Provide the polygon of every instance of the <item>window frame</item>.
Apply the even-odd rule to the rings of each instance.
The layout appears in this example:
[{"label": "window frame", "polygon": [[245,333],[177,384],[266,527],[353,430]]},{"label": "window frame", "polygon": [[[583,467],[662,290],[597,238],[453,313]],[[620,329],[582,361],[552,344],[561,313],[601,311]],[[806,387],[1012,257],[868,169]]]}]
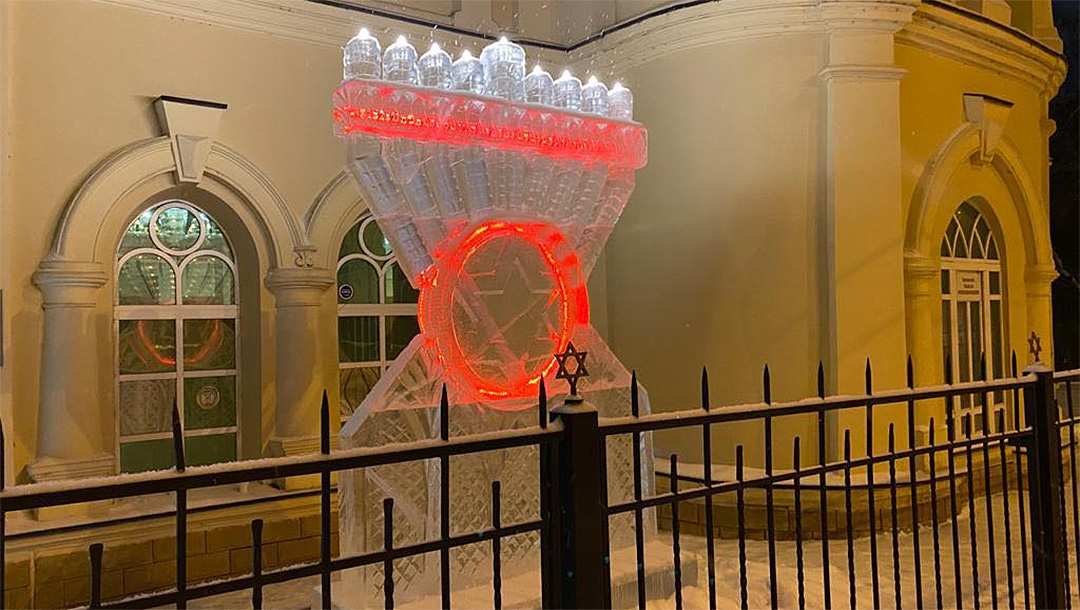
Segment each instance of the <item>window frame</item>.
[{"label": "window frame", "polygon": [[[958,312],[963,307],[970,313],[970,303],[979,303],[979,341],[986,359],[986,379],[996,379],[995,365],[999,366],[1001,378],[1010,375],[1006,356],[1008,349],[1006,288],[1002,263],[1003,253],[992,224],[980,208],[966,200],[957,207],[942,237],[941,274],[941,300],[949,311],[948,329],[943,318],[941,322],[943,338],[949,338],[949,360],[953,382],[980,381],[980,354],[971,353],[974,343],[969,315],[967,338],[965,346],[960,345]],[[957,428],[956,434],[959,439],[965,434],[965,418],[971,417],[973,435],[983,430],[989,422],[982,422],[981,398],[972,394],[969,400],[959,400],[956,405]],[[1010,397],[1008,392],[989,393],[988,415],[996,420],[996,412],[1004,409],[1006,421],[1010,420]],[[973,273],[979,276],[979,294],[975,297],[959,293],[959,273]],[[958,220],[964,206],[970,206],[976,214],[969,234]],[[961,379],[961,347],[965,349],[970,372],[967,380]],[[992,319],[992,303],[998,303],[999,325],[995,330]],[[965,256],[954,256],[957,241],[964,238]],[[977,240],[983,256],[972,259],[972,244]],[[984,241],[978,233],[979,221],[986,224],[988,238]],[[991,292],[991,276],[995,272],[998,279],[997,294]],[[996,351],[993,344],[995,331],[1001,340]],[[988,257],[991,242],[994,246],[996,258]],[[948,273],[948,289],[946,291],[944,277]]]},{"label": "window frame", "polygon": [[[113,275],[113,315],[112,326],[113,344],[114,398],[115,467],[117,472],[122,472],[121,445],[128,443],[172,438],[172,430],[128,435],[121,433],[122,408],[121,385],[125,382],[174,379],[174,402],[179,414],[186,452],[186,442],[188,438],[226,434],[234,434],[234,460],[240,460],[243,430],[241,402],[242,392],[242,376],[240,329],[240,281],[233,244],[218,221],[214,221],[233,254],[232,259],[217,250],[204,249],[210,214],[188,201],[177,198],[169,198],[147,206],[127,224],[116,249],[118,254]],[[120,328],[122,321],[169,320],[174,321],[175,365],[172,371],[144,373],[120,373]],[[184,321],[210,319],[232,320],[234,329],[234,361],[232,369],[221,369],[184,371]],[[120,275],[125,263],[139,254],[153,254],[166,261],[174,274],[174,304],[120,305]],[[228,426],[187,430],[184,380],[229,376],[234,378],[233,407],[235,411],[235,424]],[[212,256],[224,262],[232,274],[233,305],[183,304],[183,273],[191,262],[205,256]],[[153,236],[154,219],[164,210],[177,207],[186,209],[200,220],[200,238],[192,247],[176,250],[170,249]],[[138,247],[119,255],[124,235],[140,216],[151,211],[148,227],[154,247]],[[182,257],[179,265],[173,257]]]},{"label": "window frame", "polygon": [[[368,250],[364,241],[364,232],[368,224],[377,222],[370,212],[365,212],[351,225],[339,242],[339,255],[335,271],[335,300],[337,304],[336,326],[338,330],[336,346],[338,357],[338,383],[340,392],[342,371],[353,369],[378,369],[380,381],[395,358],[387,358],[387,318],[397,316],[418,318],[419,307],[417,302],[409,303],[386,303],[386,276],[395,265],[401,270],[400,264],[392,249],[385,255],[378,255]],[[376,317],[378,325],[378,359],[356,362],[343,362],[341,356],[340,319],[345,318],[364,318]],[[378,287],[378,303],[340,303],[340,285],[337,278],[343,266],[354,260],[361,260],[373,266],[376,272]],[[354,227],[357,227],[356,235],[360,243],[360,251],[341,256],[340,252],[345,242],[350,236]],[[351,417],[352,413],[346,414],[341,412],[341,404],[345,399],[340,395],[338,409],[343,424]]]}]

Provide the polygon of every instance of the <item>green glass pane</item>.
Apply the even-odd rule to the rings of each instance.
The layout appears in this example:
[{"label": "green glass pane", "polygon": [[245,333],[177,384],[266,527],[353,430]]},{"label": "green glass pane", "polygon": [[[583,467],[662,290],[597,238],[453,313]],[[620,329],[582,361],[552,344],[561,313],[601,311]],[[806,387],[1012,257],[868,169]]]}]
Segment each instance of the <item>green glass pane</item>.
[{"label": "green glass pane", "polygon": [[418,303],[419,291],[412,286],[397,262],[391,264],[386,273],[384,278],[385,284],[385,295],[386,303]]},{"label": "green glass pane", "polygon": [[189,377],[184,379],[185,429],[190,430],[209,428],[231,427],[236,425],[236,380],[234,376],[224,376],[220,377]]},{"label": "green glass pane", "polygon": [[386,323],[387,340],[386,351],[386,356],[389,361],[396,358],[419,332],[418,320],[416,316],[386,316]]},{"label": "green glass pane", "polygon": [[231,461],[236,461],[236,437],[235,433],[198,436],[189,436],[185,438],[185,455],[187,464],[193,466],[199,466]]},{"label": "green glass pane", "polygon": [[371,367],[340,369],[339,374],[340,404],[341,416],[348,416],[359,406],[380,378],[380,367]]},{"label": "green glass pane", "polygon": [[[956,363],[951,360],[952,346],[952,334],[951,303],[943,300],[942,305],[943,353],[943,362],[946,367],[953,367]],[[947,370],[947,374],[952,372]]]},{"label": "green glass pane", "polygon": [[120,436],[126,436],[171,431],[172,412],[176,394],[176,381],[173,379],[153,380],[121,381],[119,385],[119,410]]},{"label": "green glass pane", "polygon": [[122,237],[120,246],[118,250],[118,256],[122,256],[128,252],[141,248],[155,248],[149,234],[149,223],[152,212],[148,210],[144,212],[131,224]]},{"label": "green glass pane", "polygon": [[130,374],[175,371],[176,354],[175,337],[175,322],[171,320],[120,320],[118,338],[118,361],[120,374]]},{"label": "green glass pane", "polygon": [[950,271],[947,269],[943,269],[941,272],[941,290],[943,295],[951,294],[950,285]]},{"label": "green glass pane", "polygon": [[206,237],[200,249],[213,250],[221,253],[231,260],[233,259],[233,253],[228,240],[220,226],[210,217],[203,212],[201,216],[206,225]]},{"label": "green glass pane", "polygon": [[379,277],[376,268],[369,262],[359,259],[353,259],[343,264],[339,267],[337,275],[338,289],[338,304],[379,304]]},{"label": "green glass pane", "polygon": [[346,234],[342,241],[339,251],[339,260],[349,255],[361,253],[359,237],[358,232],[363,220],[361,220],[353,225]]},{"label": "green glass pane", "polygon": [[970,248],[970,257],[973,258],[980,259],[985,258],[983,248],[981,242],[977,236],[973,236],[971,239]]},{"label": "green glass pane", "polygon": [[188,305],[235,305],[233,273],[226,262],[216,257],[210,256],[199,256],[188,263],[183,272],[182,283],[182,303]]},{"label": "green glass pane", "polygon": [[124,443],[120,443],[120,468],[122,473],[134,473],[155,470],[166,470],[174,467],[174,452],[173,441],[169,438]]},{"label": "green glass pane", "polygon": [[368,316],[364,317],[338,317],[339,362],[362,362],[379,360],[379,323],[377,317]]},{"label": "green glass pane", "polygon": [[184,359],[185,370],[211,370],[236,368],[235,348],[236,350],[235,319],[188,319],[183,321]]},{"label": "green glass pane", "polygon": [[995,240],[991,236],[989,243],[987,247],[987,258],[993,260],[998,260],[999,256]]},{"label": "green glass pane", "polygon": [[990,314],[991,336],[993,355],[993,377],[998,378],[1003,377],[1003,367],[1002,330],[1001,301],[994,300],[990,302]]},{"label": "green glass pane", "polygon": [[974,226],[980,215],[977,209],[969,203],[963,202],[956,211],[956,218],[960,226],[961,232],[965,239],[974,234]]},{"label": "green glass pane", "polygon": [[957,237],[952,255],[953,257],[960,258],[968,258],[967,245],[965,241],[965,236],[962,234]]},{"label": "green glass pane", "polygon": [[953,219],[948,226],[942,242],[941,251],[941,256],[952,256],[953,248],[952,246],[956,239],[956,234],[958,231],[958,225],[955,219]]},{"label": "green glass pane", "polygon": [[170,249],[180,251],[188,249],[195,245],[199,238],[201,232],[201,228],[198,217],[186,208],[172,207],[164,210],[157,217],[152,228],[161,244]]},{"label": "green glass pane", "polygon": [[1000,294],[1000,272],[994,271],[989,273],[989,285],[990,293],[995,295]]},{"label": "green glass pane", "polygon": [[366,249],[370,254],[380,257],[389,256],[392,252],[390,244],[383,234],[377,222],[373,220],[364,224],[363,231],[363,242]]},{"label": "green glass pane", "polygon": [[146,253],[135,255],[124,263],[118,274],[118,296],[120,305],[143,305],[174,304],[176,295],[174,270],[165,259],[157,255]]}]

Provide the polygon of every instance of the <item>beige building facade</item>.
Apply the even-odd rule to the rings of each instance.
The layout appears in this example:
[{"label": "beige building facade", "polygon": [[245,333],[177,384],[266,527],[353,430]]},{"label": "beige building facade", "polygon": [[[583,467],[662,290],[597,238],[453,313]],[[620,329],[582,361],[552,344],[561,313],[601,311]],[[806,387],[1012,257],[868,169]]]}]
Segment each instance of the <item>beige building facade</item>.
[{"label": "beige building facade", "polygon": [[[635,117],[649,128],[650,161],[590,283],[594,321],[624,363],[637,370],[658,411],[697,406],[699,367],[709,366],[715,405],[760,400],[762,365],[771,366],[774,399],[815,395],[820,360],[829,392],[861,393],[869,357],[875,390],[902,387],[909,353],[919,385],[942,382],[947,351],[957,379],[977,379],[978,354],[986,353],[989,375],[1005,375],[1011,349],[1026,363],[1026,338],[1035,331],[1051,353],[1050,282],[1055,276],[1049,241],[1047,108],[1066,72],[1048,0],[728,0],[679,8],[662,2],[457,2],[365,3],[367,12],[299,0],[0,2],[0,282],[3,288],[3,366],[0,370],[0,407],[9,484],[149,468],[164,437],[162,411],[129,413],[134,402],[181,403],[192,443],[202,443],[206,461],[300,453],[317,448],[319,396],[325,388],[346,413],[414,330],[415,305],[376,238],[351,251],[342,244],[367,238],[366,204],[343,171],[344,149],[330,131],[329,95],[340,79],[340,45],[364,25],[386,41],[404,32],[422,49],[432,38],[453,53],[481,50],[484,39],[396,20],[382,11],[484,32],[506,31],[526,40],[530,61],[627,84],[636,94]],[[349,261],[362,259],[376,286],[363,304],[344,304],[335,285]],[[729,458],[736,433],[760,456],[758,436],[735,430],[715,437],[719,454]],[[662,437],[658,446],[694,459],[696,440]],[[842,427],[863,435],[857,414],[830,422],[831,449]],[[189,224],[176,243],[153,232],[179,217]],[[150,281],[139,256],[151,257],[173,284]],[[790,421],[780,431],[812,437],[808,422]]]}]

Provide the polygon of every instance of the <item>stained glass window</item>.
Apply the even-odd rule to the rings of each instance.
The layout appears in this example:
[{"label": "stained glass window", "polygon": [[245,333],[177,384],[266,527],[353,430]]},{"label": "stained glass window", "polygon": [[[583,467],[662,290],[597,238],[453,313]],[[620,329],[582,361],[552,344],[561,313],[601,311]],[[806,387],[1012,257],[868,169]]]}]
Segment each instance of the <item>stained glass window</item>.
[{"label": "stained glass window", "polygon": [[147,209],[134,220],[123,235],[118,250],[116,284],[116,323],[117,341],[119,464],[121,472],[137,472],[173,467],[171,424],[174,405],[178,409],[184,430],[186,463],[194,465],[235,460],[238,431],[238,347],[235,262],[232,249],[221,227],[207,213],[186,202],[172,199]]},{"label": "stained glass window", "polygon": [[412,287],[394,258],[391,246],[378,225],[370,215],[365,215],[350,228],[340,245],[337,275],[340,412],[344,419],[360,405],[390,364],[418,333],[417,310],[418,291]]}]

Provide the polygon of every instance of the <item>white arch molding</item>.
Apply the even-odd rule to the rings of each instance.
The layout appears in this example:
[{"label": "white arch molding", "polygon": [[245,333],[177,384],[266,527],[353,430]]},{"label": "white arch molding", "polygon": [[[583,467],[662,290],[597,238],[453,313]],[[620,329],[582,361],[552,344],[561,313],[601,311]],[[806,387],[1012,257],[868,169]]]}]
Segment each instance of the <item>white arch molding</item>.
[{"label": "white arch molding", "polygon": [[[169,137],[164,136],[131,143],[106,157],[94,169],[62,211],[51,244],[33,279],[43,294],[44,324],[38,435],[35,461],[27,468],[34,481],[111,474],[114,468],[114,444],[109,433],[115,406],[108,399],[112,367],[108,366],[111,340],[112,298],[100,289],[111,281],[119,235],[152,195],[175,185],[176,164]],[[254,243],[259,267],[267,273],[266,282],[277,297],[279,335],[283,321],[295,320],[296,315],[279,315],[283,306],[295,309],[297,299],[292,293],[324,290],[331,285],[330,272],[312,267],[312,248],[302,227],[270,179],[240,153],[215,140],[210,147],[200,188],[224,201],[244,225]],[[311,374],[301,363],[292,362],[296,377]],[[287,329],[286,334],[296,337],[296,329]]]},{"label": "white arch molding", "polygon": [[[1049,222],[1043,198],[1023,163],[1020,151],[1007,137],[1002,137],[989,154],[983,149],[981,125],[964,122],[949,135],[928,162],[916,186],[908,211],[905,228],[905,294],[907,318],[908,346],[915,368],[916,384],[936,383],[943,379],[944,369],[940,347],[941,334],[940,243],[948,222],[957,207],[972,196],[983,199],[994,230],[1000,236],[1008,290],[1007,317],[1010,326],[1008,341],[1033,330],[1048,339],[1051,335],[1049,285],[1056,275],[1049,235]],[[950,180],[962,172],[977,169],[989,173],[979,181],[987,187],[970,192],[959,198],[949,191]],[[1007,193],[991,187],[999,179]],[[1024,360],[1018,352],[1018,359],[1022,368]]]}]

